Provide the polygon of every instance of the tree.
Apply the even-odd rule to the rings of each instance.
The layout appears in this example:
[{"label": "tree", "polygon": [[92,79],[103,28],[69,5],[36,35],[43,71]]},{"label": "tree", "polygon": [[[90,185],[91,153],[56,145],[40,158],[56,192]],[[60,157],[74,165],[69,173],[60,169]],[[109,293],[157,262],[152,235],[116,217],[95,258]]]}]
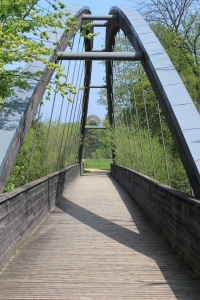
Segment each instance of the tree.
[{"label": "tree", "polygon": [[[21,186],[28,182],[35,180],[50,173],[74,164],[78,162],[77,143],[80,133],[78,123],[73,123],[59,124],[57,119],[51,123],[50,129],[49,126],[50,120],[48,119],[43,120],[41,116],[39,119],[35,118],[30,127],[23,143],[5,187],[3,192],[7,192],[19,186]],[[71,134],[74,138],[74,142],[68,143]]]},{"label": "tree", "polygon": [[139,2],[132,0],[140,12],[150,25],[161,43],[165,49],[176,68],[198,109],[200,110],[200,21],[199,23],[200,15],[200,10],[199,1],[195,0],[185,0],[181,1],[175,0],[144,0]]},{"label": "tree", "polygon": [[[85,134],[84,144],[84,148],[83,153],[84,153],[84,157],[101,159],[99,158],[110,158],[111,156],[111,151],[110,134],[108,122],[106,119],[103,123],[104,126],[108,126],[106,130],[96,129],[86,129]],[[102,121],[101,120],[98,116],[94,115],[90,115],[87,119],[87,123],[86,124],[90,126],[98,126],[102,125]]]},{"label": "tree", "polygon": [[[86,156],[89,158],[95,158],[96,156],[96,151],[98,143],[99,135],[99,130],[95,129],[87,129],[85,130],[84,149],[84,156]],[[87,117],[87,120],[86,125],[93,126],[100,126],[101,124],[101,119],[97,116],[95,115],[91,115]]]},{"label": "tree", "polygon": [[[145,174],[167,184],[169,183],[168,179],[170,176],[170,185],[184,191],[189,192],[188,184],[188,180],[178,154],[173,140],[161,109],[159,108],[155,94],[142,65],[137,62],[117,62],[113,62],[114,80],[113,84],[114,104],[114,119],[113,140],[116,158],[115,159],[116,163],[128,167]],[[115,41],[115,51],[133,51],[132,47],[124,35],[120,34]],[[103,104],[107,106],[107,96],[102,89],[100,96],[99,103]],[[182,60],[180,63],[181,67],[180,71],[184,72],[184,67],[189,70],[189,66]],[[177,60],[180,53],[175,51],[174,56]],[[168,168],[167,172],[166,163]]]},{"label": "tree", "polygon": [[165,26],[161,24],[152,24],[152,28],[172,61],[174,65],[185,85],[191,97],[199,110],[200,110],[200,35],[199,16],[196,12],[195,14],[189,14],[186,19],[182,23],[182,27],[176,32]]},{"label": "tree", "polygon": [[130,0],[130,2],[133,2],[137,9],[150,24],[154,23],[158,23],[162,24],[167,27],[172,29],[176,34],[182,25],[182,22],[186,19],[189,13],[190,13],[198,7],[199,7],[199,1],[197,0],[181,0],[183,1],[177,0],[144,0],[140,1],[134,0]]},{"label": "tree", "polygon": [[[48,1],[50,0],[45,0],[46,7],[41,7],[38,0],[1,0],[0,3],[0,104],[3,104],[5,98],[13,94],[12,87],[19,87],[26,90],[29,86],[25,79],[28,77],[38,80],[42,78],[43,72],[39,71],[35,73],[26,72],[22,72],[22,67],[14,67],[13,69],[6,67],[16,63],[21,64],[24,62],[29,63],[35,60],[43,62],[48,69],[56,70],[55,81],[56,86],[53,91],[60,92],[62,97],[67,96],[68,92],[76,94],[75,87],[68,83],[62,83],[61,78],[66,76],[64,73],[64,68],[57,64],[55,58],[56,49],[59,47],[60,41],[56,41],[53,46],[48,48],[45,44],[45,41],[49,41],[50,37],[50,31],[55,34],[58,28],[62,28],[66,31],[64,35],[66,38],[70,31],[76,32],[78,28],[76,19],[70,16],[70,13],[66,9],[65,4],[58,0]],[[87,32],[91,24],[87,25],[83,29],[81,34],[90,39],[93,34]],[[51,84],[46,87],[50,90],[46,98],[49,99]],[[50,62],[45,58],[49,56],[53,58]],[[68,41],[68,45],[70,46],[72,42]],[[71,100],[69,96],[67,100]]]},{"label": "tree", "polygon": [[96,115],[91,115],[87,117],[87,121],[86,124],[90,126],[100,126],[102,122],[100,118]]},{"label": "tree", "polygon": [[106,118],[103,123],[103,126],[106,126],[106,130],[101,130],[99,135],[98,148],[100,149],[101,153],[101,157],[103,158],[110,159],[111,157],[111,142],[112,132],[110,128],[108,119]]}]

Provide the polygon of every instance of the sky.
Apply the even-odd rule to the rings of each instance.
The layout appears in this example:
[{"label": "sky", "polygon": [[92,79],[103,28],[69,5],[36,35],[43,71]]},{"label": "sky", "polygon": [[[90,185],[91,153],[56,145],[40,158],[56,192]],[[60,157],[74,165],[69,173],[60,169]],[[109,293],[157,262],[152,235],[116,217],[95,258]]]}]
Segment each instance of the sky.
[{"label": "sky", "polygon": [[[127,0],[100,0],[96,1],[92,0],[81,0],[75,1],[65,0],[61,0],[69,7],[75,4],[80,4],[88,6],[91,10],[93,15],[94,14],[108,14],[111,7],[113,6],[122,4],[131,5],[131,3]],[[106,110],[104,106],[103,105],[99,105],[95,102],[99,97],[98,93],[99,89],[91,89],[90,91],[90,95],[88,111],[88,115],[93,115],[91,114],[98,115],[102,120],[105,118]],[[93,63],[93,68],[91,84],[94,85],[99,85],[104,84],[103,79],[105,75],[104,70],[104,66],[100,64],[99,60],[94,62]],[[94,48],[98,49],[102,48],[102,46],[104,43],[105,32],[104,29],[97,27],[99,28],[95,28],[95,31],[99,32],[100,34],[94,38]]]},{"label": "sky", "polygon": [[76,4],[79,4],[87,6],[91,9],[93,15],[94,14],[108,14],[109,11],[112,6],[123,4],[131,5],[129,1],[130,0],[100,0],[96,1],[92,0],[79,0],[75,1],[69,0],[62,0],[63,3],[68,7],[72,6]]},{"label": "sky", "polygon": [[[66,5],[66,9],[71,7],[77,4],[87,6],[91,9],[92,14],[108,14],[111,8],[112,7],[118,5],[129,5],[129,6],[133,5],[133,1],[129,0],[100,0],[96,1],[92,0],[80,0],[76,1],[70,0],[60,0]],[[96,115],[103,120],[105,119],[106,111],[105,107],[102,105],[98,105],[96,102],[99,97],[98,93],[101,89],[91,89],[90,92],[88,115]],[[105,68],[100,61],[93,61],[91,85],[102,85],[106,83],[102,80],[105,76]],[[99,33],[94,39],[94,49],[99,49],[104,48],[105,30],[104,28],[96,27],[94,31]],[[50,118],[52,103],[47,104],[46,103],[42,113],[46,118]],[[55,106],[54,119],[57,119],[59,114],[59,108]],[[46,0],[40,0],[39,4],[42,5],[39,7],[45,7],[46,3]],[[16,62],[14,65],[8,65],[8,68],[14,68],[19,66]],[[52,98],[50,102],[53,102]],[[62,118],[64,118],[64,112]]]},{"label": "sky", "polygon": [[[129,0],[100,0],[96,1],[92,0],[80,0],[76,1],[70,0],[61,0],[66,6],[66,10],[71,7],[77,4],[84,6],[88,6],[93,14],[103,14],[105,15],[109,13],[111,7],[122,4],[131,6],[133,3]],[[65,121],[69,122],[70,115],[75,113],[70,113],[70,109],[72,112],[72,103],[68,103],[68,101],[64,101],[63,107],[61,103],[62,101],[61,97],[57,96],[55,106],[53,104],[54,95],[52,93],[50,101],[44,100],[44,104],[41,112],[44,119],[50,119],[52,112],[52,107],[54,107],[53,110],[52,120],[58,120],[60,114],[61,116],[61,122]],[[105,118],[106,112],[106,108],[102,105],[97,104],[97,99],[100,99],[98,93],[101,89],[90,89],[90,94],[88,111],[88,115],[96,115],[103,121]],[[103,64],[99,61],[93,61],[92,72],[91,85],[101,85],[105,84],[103,79],[105,76],[105,68]],[[104,48],[105,28],[95,27],[95,32],[99,33],[94,39],[94,49],[99,49]],[[75,64],[74,60],[72,64],[70,61],[70,67],[71,73],[68,77],[69,81],[68,83],[71,83],[77,87],[76,83],[71,81],[72,75],[74,68],[73,63]],[[47,0],[40,0],[39,3],[40,7],[46,7],[47,3]],[[66,70],[68,67],[67,62],[63,62],[64,65],[66,63],[65,68]],[[66,110],[69,116],[65,120]],[[75,39],[75,45],[78,39],[77,35]],[[68,47],[66,51],[71,51]],[[77,74],[73,78],[77,77]],[[62,112],[60,111],[62,106]],[[77,115],[76,115],[74,120],[76,119]],[[76,49],[72,51],[77,51]],[[78,67],[75,68],[78,69]]]},{"label": "sky", "polygon": [[[67,9],[76,4],[79,4],[87,6],[91,9],[93,15],[94,14],[108,14],[111,7],[117,5],[123,4],[128,5],[133,5],[127,0],[100,0],[96,1],[92,0],[81,0],[75,1],[65,0],[61,0],[67,5]],[[96,101],[99,97],[98,93],[99,89],[91,89],[90,94],[88,113],[88,115],[95,114],[93,115],[98,115],[102,120],[105,118],[106,110],[104,106],[100,105],[97,104]],[[94,85],[100,85],[104,84],[103,79],[105,75],[104,71],[104,67],[98,61],[94,61],[96,62],[93,62],[93,68],[91,84]],[[104,42],[105,33],[103,29],[99,28],[96,28],[95,31],[100,33],[99,35],[95,37],[94,44],[94,48],[99,49],[100,49]]]}]

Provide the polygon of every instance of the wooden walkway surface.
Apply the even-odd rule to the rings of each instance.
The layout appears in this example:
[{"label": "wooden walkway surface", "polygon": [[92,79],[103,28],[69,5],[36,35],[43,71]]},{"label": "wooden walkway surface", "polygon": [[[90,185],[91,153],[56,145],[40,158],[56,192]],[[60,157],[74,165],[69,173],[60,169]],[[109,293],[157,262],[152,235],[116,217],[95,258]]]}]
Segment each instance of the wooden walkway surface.
[{"label": "wooden walkway surface", "polygon": [[91,172],[77,179],[75,183],[69,188],[55,209],[46,218],[10,261],[0,274],[0,299],[68,299],[72,300],[83,299],[110,299],[130,299],[134,300],[145,299],[159,299],[200,300],[200,282],[176,255],[169,245],[151,225],[121,186],[105,172]]}]

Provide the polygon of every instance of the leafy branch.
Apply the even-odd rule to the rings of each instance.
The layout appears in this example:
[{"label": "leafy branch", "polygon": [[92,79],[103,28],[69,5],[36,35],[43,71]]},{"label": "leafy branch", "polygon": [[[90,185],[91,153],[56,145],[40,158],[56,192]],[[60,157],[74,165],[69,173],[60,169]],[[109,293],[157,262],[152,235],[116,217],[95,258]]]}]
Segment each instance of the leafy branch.
[{"label": "leafy branch", "polygon": [[[66,9],[65,4],[58,0],[49,1],[45,0],[49,7],[48,9],[39,6],[39,0],[24,0],[12,1],[2,0],[0,4],[0,105],[1,107],[7,97],[14,95],[13,87],[18,87],[25,89],[31,88],[25,80],[26,76],[40,82],[45,74],[46,69],[55,70],[55,80],[56,86],[53,92],[58,92],[63,97],[67,97],[71,102],[71,98],[67,96],[69,93],[76,94],[75,87],[70,84],[62,81],[66,81],[66,76],[64,71],[64,67],[57,64],[55,54],[60,45],[60,41],[51,42],[50,38],[50,33],[57,34],[57,29],[63,29],[64,33],[63,37],[68,38],[69,31],[76,35],[78,28],[76,18],[72,17]],[[21,66],[11,69],[10,66],[14,64],[32,63],[34,61],[43,62],[45,71],[32,73],[27,70],[23,72]],[[92,38],[95,34],[90,32],[91,23],[82,27],[83,29],[80,35],[86,38]],[[53,88],[50,82],[48,86],[49,91],[46,98],[49,99],[50,93]],[[70,48],[72,45],[70,40],[67,41]],[[45,46],[50,41],[50,47]],[[46,57],[51,57],[50,62]]]}]

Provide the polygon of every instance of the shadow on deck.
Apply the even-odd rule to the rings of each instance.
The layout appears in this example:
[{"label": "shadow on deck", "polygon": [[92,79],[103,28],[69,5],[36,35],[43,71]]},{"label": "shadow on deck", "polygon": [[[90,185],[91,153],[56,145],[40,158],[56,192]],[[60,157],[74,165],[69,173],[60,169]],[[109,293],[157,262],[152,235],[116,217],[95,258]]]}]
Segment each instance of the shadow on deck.
[{"label": "shadow on deck", "polygon": [[54,210],[47,217],[41,225],[19,250],[17,254],[4,269],[0,277],[0,299],[135,299],[164,299],[195,300],[200,299],[200,283],[196,276],[190,271],[165,240],[152,226],[128,194],[108,172],[93,171],[95,172],[86,173],[78,179],[69,187]]}]

